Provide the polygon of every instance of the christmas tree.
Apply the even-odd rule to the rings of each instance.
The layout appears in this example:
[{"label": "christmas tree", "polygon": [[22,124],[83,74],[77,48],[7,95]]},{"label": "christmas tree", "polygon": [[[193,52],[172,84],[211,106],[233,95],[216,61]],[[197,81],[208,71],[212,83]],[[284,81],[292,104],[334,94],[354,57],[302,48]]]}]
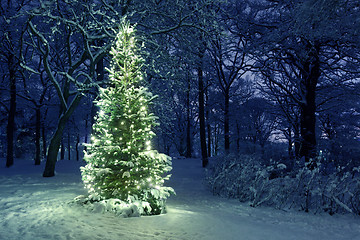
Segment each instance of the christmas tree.
[{"label": "christmas tree", "polygon": [[93,128],[91,143],[87,145],[84,158],[88,165],[81,168],[83,182],[89,194],[86,198],[86,203],[103,203],[106,209],[114,211],[121,214],[124,210],[131,208],[133,212],[145,215],[159,214],[165,211],[165,200],[174,192],[172,188],[163,186],[164,181],[169,179],[170,175],[165,174],[171,170],[171,158],[165,154],[161,154],[151,148],[151,140],[155,134],[151,129],[156,125],[157,117],[149,111],[149,106],[155,97],[146,87],[142,86],[143,76],[142,70],[143,60],[138,51],[134,28],[128,23],[123,23],[116,37],[115,43],[111,51],[112,59],[111,66],[109,70],[109,88],[100,88],[100,99],[96,103],[99,109]]}]

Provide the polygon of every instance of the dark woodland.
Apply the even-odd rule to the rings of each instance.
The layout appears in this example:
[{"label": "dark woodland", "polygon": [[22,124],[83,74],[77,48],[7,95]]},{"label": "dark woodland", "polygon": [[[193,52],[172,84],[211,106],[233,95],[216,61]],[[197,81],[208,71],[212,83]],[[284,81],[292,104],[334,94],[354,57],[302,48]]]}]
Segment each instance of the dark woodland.
[{"label": "dark woodland", "polygon": [[[94,102],[99,98],[99,87],[106,87],[109,79],[110,51],[120,24],[125,17],[135,28],[145,62],[142,67],[145,74],[144,83],[156,96],[152,110],[158,118],[159,125],[155,129],[154,145],[157,150],[171,156],[202,159],[202,166],[209,169],[209,183],[214,193],[252,202],[253,207],[266,203],[277,207],[290,201],[299,202],[288,196],[269,202],[267,197],[259,197],[262,187],[255,188],[253,195],[241,195],[242,190],[224,192],[224,186],[235,179],[246,182],[241,173],[246,173],[254,185],[262,183],[256,172],[266,169],[266,179],[311,179],[303,190],[306,196],[302,205],[303,210],[308,211],[314,206],[316,197],[310,198],[314,186],[321,187],[320,179],[332,179],[336,187],[322,196],[330,213],[340,211],[360,213],[359,186],[360,145],[360,2],[356,0],[188,0],[169,1],[165,0],[89,0],[34,0],[1,0],[0,5],[0,150],[1,164],[11,168],[18,158],[31,158],[35,165],[45,165],[43,177],[54,177],[57,161],[65,159],[83,161],[84,143],[89,143],[97,108]],[[348,197],[334,189],[345,189],[354,195]],[[235,163],[235,170],[224,176]],[[267,196],[274,193],[261,192]]]}]

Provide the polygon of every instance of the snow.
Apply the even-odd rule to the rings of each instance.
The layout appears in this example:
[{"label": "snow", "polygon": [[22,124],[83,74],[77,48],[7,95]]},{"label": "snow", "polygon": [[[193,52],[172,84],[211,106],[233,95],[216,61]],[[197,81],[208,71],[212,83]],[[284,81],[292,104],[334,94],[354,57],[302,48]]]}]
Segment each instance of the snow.
[{"label": "snow", "polygon": [[283,211],[265,208],[252,208],[233,199],[226,199],[211,195],[203,182],[203,170],[199,159],[173,159],[173,176],[167,184],[175,189],[178,194],[167,199],[168,213],[163,215],[126,218],[121,218],[109,213],[98,213],[90,212],[84,208],[70,202],[77,196],[85,193],[81,179],[79,168],[81,163],[74,161],[62,160],[57,163],[57,175],[52,178],[42,178],[43,162],[41,166],[34,166],[32,161],[16,159],[15,165],[9,169],[4,167],[5,163],[1,158],[0,177],[0,240],[31,240],[35,239],[70,240],[144,239],[225,240],[230,239],[253,240],[289,240],[293,239],[300,240],[324,239],[329,240],[360,240],[360,218],[352,215],[338,215],[332,216],[325,214],[316,215],[293,211]]}]

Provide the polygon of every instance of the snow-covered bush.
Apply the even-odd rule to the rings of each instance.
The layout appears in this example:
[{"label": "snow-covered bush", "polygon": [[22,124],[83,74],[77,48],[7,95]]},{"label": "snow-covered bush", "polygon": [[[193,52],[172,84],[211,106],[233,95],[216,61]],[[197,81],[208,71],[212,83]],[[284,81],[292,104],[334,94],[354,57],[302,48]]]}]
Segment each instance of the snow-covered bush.
[{"label": "snow-covered bush", "polygon": [[131,203],[123,201],[119,199],[105,199],[97,201],[90,201],[88,197],[89,196],[81,195],[74,199],[73,203],[79,204],[83,206],[90,211],[96,213],[103,213],[107,212],[115,214],[117,216],[125,218],[130,217],[138,217],[142,215],[148,215],[147,209],[151,209],[151,205],[147,202],[136,200],[132,201]]},{"label": "snow-covered bush", "polygon": [[307,211],[315,212],[343,213],[348,212],[360,215],[360,168],[355,168],[350,172],[344,172],[342,168],[337,169],[331,173],[327,173],[324,169],[323,164],[324,159],[320,156],[316,159],[315,167],[311,168],[304,164],[297,163],[297,166],[292,171],[288,171],[285,164],[272,162],[272,164],[267,166],[258,163],[262,162],[258,157],[250,155],[241,155],[237,156],[231,155],[221,159],[215,160],[213,165],[207,170],[207,180],[211,189],[214,193],[225,197],[236,198],[243,202],[248,202],[251,206],[255,207],[263,205],[273,207],[279,209],[287,209],[292,208]]}]

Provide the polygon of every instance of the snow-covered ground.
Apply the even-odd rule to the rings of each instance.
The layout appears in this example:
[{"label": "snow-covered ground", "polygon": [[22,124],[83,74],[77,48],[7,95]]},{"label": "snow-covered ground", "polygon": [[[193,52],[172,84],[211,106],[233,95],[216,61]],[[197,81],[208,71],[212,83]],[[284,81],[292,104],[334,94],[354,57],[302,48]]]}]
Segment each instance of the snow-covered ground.
[{"label": "snow-covered ground", "polygon": [[92,213],[81,207],[68,203],[76,196],[84,193],[80,175],[78,162],[64,160],[57,163],[57,175],[52,178],[42,178],[43,166],[34,166],[32,161],[17,160],[14,166],[9,169],[5,168],[3,159],[0,160],[0,240],[94,240],[168,239],[221,240],[233,239],[240,240],[289,240],[293,239],[320,240],[360,240],[360,218],[349,215],[315,215],[292,211],[288,212],[264,208],[252,208],[233,199],[225,199],[214,196],[207,190],[203,183],[203,171],[199,159],[173,159],[173,175],[168,185],[173,187],[178,194],[167,200],[168,213],[164,215],[135,218],[120,218],[110,213]]}]

